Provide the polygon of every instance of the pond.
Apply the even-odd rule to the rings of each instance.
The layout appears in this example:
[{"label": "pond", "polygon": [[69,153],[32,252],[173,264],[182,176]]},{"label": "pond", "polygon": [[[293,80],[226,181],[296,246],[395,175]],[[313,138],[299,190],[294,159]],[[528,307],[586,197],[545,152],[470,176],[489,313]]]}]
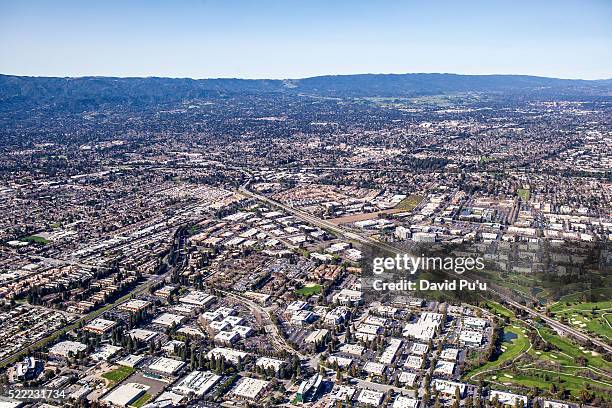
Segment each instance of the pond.
[{"label": "pond", "polygon": [[503,338],[504,342],[511,342],[519,337],[518,336],[518,335],[512,332],[506,331],[505,330]]}]

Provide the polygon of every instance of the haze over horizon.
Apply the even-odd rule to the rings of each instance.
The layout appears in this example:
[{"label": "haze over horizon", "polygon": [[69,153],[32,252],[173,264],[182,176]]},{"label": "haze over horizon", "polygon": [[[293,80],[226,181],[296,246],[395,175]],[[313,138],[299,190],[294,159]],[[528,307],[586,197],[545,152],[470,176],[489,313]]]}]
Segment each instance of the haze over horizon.
[{"label": "haze over horizon", "polygon": [[172,3],[153,1],[86,3],[69,0],[55,2],[29,1],[0,3],[0,72],[9,75],[69,77],[96,76],[195,78],[295,79],[326,75],[344,75],[370,73],[412,73],[429,72],[471,75],[490,74],[530,75],[571,79],[612,79],[612,30],[608,24],[612,16],[612,3],[604,1],[495,2],[473,1],[467,4],[447,1],[434,4],[413,1],[401,2],[338,1],[331,4],[321,1],[290,4],[269,0],[224,2],[215,0]]}]

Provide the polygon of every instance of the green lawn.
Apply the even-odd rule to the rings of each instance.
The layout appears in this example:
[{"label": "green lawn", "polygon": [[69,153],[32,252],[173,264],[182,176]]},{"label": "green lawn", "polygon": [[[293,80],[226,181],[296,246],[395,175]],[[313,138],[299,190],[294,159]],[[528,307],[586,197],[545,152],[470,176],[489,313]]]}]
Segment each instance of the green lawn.
[{"label": "green lawn", "polygon": [[500,304],[496,302],[490,301],[486,301],[486,308],[493,313],[498,315],[502,317],[506,317],[511,318],[514,316],[512,312]]},{"label": "green lawn", "polygon": [[102,374],[102,377],[110,381],[113,385],[121,381],[131,375],[135,370],[134,368],[126,366],[121,366],[106,373]]},{"label": "green lawn", "polygon": [[504,341],[501,346],[505,348],[495,361],[491,361],[476,369],[465,374],[465,378],[469,379],[480,372],[496,368],[505,362],[512,360],[529,348],[529,340],[523,332],[523,328],[519,328],[512,326],[508,326],[504,329],[504,333],[512,333],[516,335],[516,338],[509,341]]},{"label": "green lawn", "polygon": [[[550,390],[551,383],[554,382],[557,387],[562,386],[574,396],[578,396],[579,391],[583,388],[585,383],[593,383],[592,380],[570,374],[553,373],[533,368],[524,368],[520,370],[520,374],[514,374],[504,371],[492,374],[489,378],[496,377],[494,381],[504,384],[504,383],[527,387],[536,387],[545,390]],[[548,381],[537,375],[548,375]],[[605,388],[605,384],[597,383],[594,384]]]},{"label": "green lawn", "polygon": [[557,319],[564,318],[568,325],[576,328],[608,339],[612,338],[612,329],[608,323],[611,321],[608,313],[612,313],[612,301],[608,300],[612,297],[612,291],[608,288],[602,288],[598,289],[576,293],[562,297],[559,301],[553,304],[549,309]]},{"label": "green lawn", "polygon": [[602,369],[612,371],[612,363],[607,362],[599,355],[594,355],[590,352],[580,349],[580,346],[567,338],[561,337],[557,335],[551,330],[547,328],[540,328],[539,331],[543,338],[550,343],[554,345],[561,351],[574,358],[581,356],[587,359],[588,365]]},{"label": "green lawn", "polygon": [[517,191],[518,196],[522,198],[525,202],[529,201],[530,195],[530,191],[529,189],[525,189],[519,188]]},{"label": "green lawn", "polygon": [[151,399],[152,395],[148,393],[144,393],[144,394],[131,404],[130,405],[136,408],[139,408],[146,404],[150,399]]},{"label": "green lawn", "polygon": [[312,295],[321,293],[322,289],[321,285],[315,284],[309,284],[295,291],[296,294],[302,296],[307,297],[312,296]]},{"label": "green lawn", "polygon": [[419,195],[410,195],[398,203],[396,207],[394,208],[399,209],[405,211],[409,211],[413,210],[420,204],[424,197]]},{"label": "green lawn", "polygon": [[32,236],[28,236],[20,238],[20,241],[36,243],[40,244],[44,244],[42,245],[49,243],[50,241],[44,238],[39,236],[31,235]]}]

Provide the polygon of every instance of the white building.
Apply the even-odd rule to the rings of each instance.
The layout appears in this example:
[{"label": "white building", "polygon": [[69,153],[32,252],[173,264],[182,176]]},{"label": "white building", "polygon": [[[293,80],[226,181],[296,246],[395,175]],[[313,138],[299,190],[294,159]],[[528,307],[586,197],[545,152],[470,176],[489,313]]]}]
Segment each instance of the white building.
[{"label": "white building", "polygon": [[359,402],[366,405],[379,406],[382,402],[384,395],[382,392],[367,389],[363,389],[360,393],[357,399]]},{"label": "white building", "polygon": [[193,371],[177,383],[177,385],[173,387],[173,391],[183,395],[188,395],[192,393],[200,397],[207,393],[220,379],[221,377],[208,371]]},{"label": "white building", "polygon": [[518,400],[523,402],[523,406],[527,407],[527,397],[516,394],[501,391],[491,390],[489,398],[489,401],[496,399],[501,403],[505,405],[509,405],[513,407],[517,404]]},{"label": "white building", "polygon": [[443,314],[426,312],[421,314],[417,322],[415,323],[410,323],[406,324],[403,330],[403,336],[417,339],[423,341],[427,341],[434,338],[438,329],[442,323]]},{"label": "white building", "polygon": [[78,352],[87,350],[87,346],[83,343],[71,341],[63,341],[52,346],[49,350],[49,355],[62,357],[67,358],[71,356],[76,356]]},{"label": "white building", "polygon": [[438,374],[447,376],[451,376],[453,374],[455,365],[453,362],[438,360],[436,364],[434,371],[434,374]]},{"label": "white building", "polygon": [[406,371],[402,371],[398,377],[398,381],[403,384],[410,387],[414,387],[416,382],[417,376],[415,373],[408,372]]},{"label": "white building", "polygon": [[360,291],[347,289],[345,288],[333,296],[333,302],[336,303],[336,302],[342,305],[349,306],[357,305],[362,303],[362,292]]},{"label": "white building", "polygon": [[418,408],[419,404],[419,400],[399,395],[395,400],[392,406],[392,408]]},{"label": "white building", "polygon": [[256,366],[260,367],[266,370],[270,368],[273,368],[275,373],[278,373],[282,367],[286,364],[285,361],[273,358],[265,357],[260,357],[256,362]]},{"label": "white building", "polygon": [[459,338],[459,343],[464,346],[473,347],[478,347],[482,344],[482,340],[483,336],[481,332],[478,332],[470,330],[461,330]]},{"label": "white building", "polygon": [[183,316],[173,314],[169,313],[164,313],[153,320],[152,323],[167,327],[172,327],[170,326],[175,325],[177,326],[181,324],[185,319],[185,317]]},{"label": "white building", "polygon": [[378,363],[369,361],[364,364],[363,370],[368,373],[373,375],[382,376],[385,370],[385,366],[386,365]]},{"label": "white building", "polygon": [[102,400],[115,406],[123,407],[127,407],[147,392],[150,387],[146,385],[137,383],[128,383],[119,386],[110,393]]},{"label": "white building", "polygon": [[443,349],[440,354],[440,359],[451,361],[456,361],[458,357],[459,350],[458,349],[450,348],[446,348],[448,349]]},{"label": "white building", "polygon": [[148,367],[149,369],[156,372],[168,375],[174,375],[180,371],[185,365],[184,362],[168,358],[162,357],[157,357]]},{"label": "white building", "polygon": [[220,347],[216,347],[211,350],[207,355],[209,359],[213,357],[218,358],[222,357],[229,361],[236,364],[241,360],[239,359],[245,360],[244,359],[248,354],[240,351],[229,348]]},{"label": "white building", "polygon": [[438,379],[434,379],[431,383],[432,390],[436,390],[443,394],[453,396],[455,395],[456,389],[460,389],[459,390],[461,397],[465,397],[466,384],[457,382]]},{"label": "white building", "polygon": [[255,400],[261,397],[261,396],[267,387],[269,383],[268,381],[247,377],[243,377],[233,391],[233,394],[238,397],[251,400]]}]

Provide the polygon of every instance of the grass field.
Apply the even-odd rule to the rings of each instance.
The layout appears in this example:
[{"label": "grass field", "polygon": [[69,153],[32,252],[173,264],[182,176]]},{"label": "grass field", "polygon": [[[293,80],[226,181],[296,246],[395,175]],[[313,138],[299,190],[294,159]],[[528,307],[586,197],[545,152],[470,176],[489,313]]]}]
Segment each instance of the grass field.
[{"label": "grass field", "polygon": [[[578,396],[580,390],[584,387],[585,383],[591,383],[592,380],[570,374],[555,373],[530,367],[525,367],[520,370],[520,374],[512,374],[506,371],[500,371],[490,376],[489,379],[507,385],[516,385],[526,387],[536,387],[545,390],[549,390],[553,381],[557,387],[562,386],[574,396]],[[548,382],[543,377],[544,375],[548,376]],[[605,387],[605,384],[596,384]]]},{"label": "grass field", "polygon": [[612,363],[607,362],[599,355],[586,350],[582,350],[579,345],[566,338],[563,338],[557,335],[548,328],[540,328],[539,331],[543,339],[556,346],[560,351],[573,358],[581,356],[585,358],[590,366],[605,370],[612,371]]},{"label": "grass field", "polygon": [[48,244],[50,241],[42,237],[31,235],[33,236],[29,236],[23,237],[19,239],[20,241],[36,243],[41,244]]},{"label": "grass field", "polygon": [[565,320],[569,325],[581,330],[609,339],[612,338],[612,301],[608,300],[612,297],[612,291],[608,288],[601,288],[599,289],[577,293],[565,296],[551,306],[550,310],[556,318]]},{"label": "grass field", "polygon": [[102,377],[110,381],[112,386],[126,378],[136,370],[134,368],[126,366],[121,366],[106,373],[102,374]]},{"label": "grass field", "polygon": [[486,308],[493,313],[499,316],[504,317],[512,318],[514,316],[512,312],[500,304],[495,302],[490,301],[486,301]]},{"label": "grass field", "polygon": [[517,193],[519,197],[521,197],[525,202],[529,201],[530,195],[530,190],[528,189],[524,189],[520,188],[522,189],[517,189]]},{"label": "grass field", "polygon": [[516,338],[503,342],[501,348],[502,348],[502,352],[495,361],[491,361],[476,369],[466,373],[465,378],[468,379],[479,373],[496,368],[503,364],[504,362],[512,360],[528,349],[530,343],[524,332],[524,329],[517,326],[507,326],[504,331],[504,334],[511,333],[517,336]]},{"label": "grass field", "polygon": [[146,404],[151,398],[152,397],[151,394],[148,393],[144,393],[144,394],[131,404],[130,405],[136,408],[139,408]]},{"label": "grass field", "polygon": [[417,195],[410,195],[398,203],[396,207],[394,208],[404,211],[409,211],[413,210],[421,203],[424,198],[423,196]]},{"label": "grass field", "polygon": [[321,285],[315,284],[311,284],[303,287],[295,291],[295,293],[301,296],[307,297],[312,296],[312,295],[321,293],[322,288]]}]

